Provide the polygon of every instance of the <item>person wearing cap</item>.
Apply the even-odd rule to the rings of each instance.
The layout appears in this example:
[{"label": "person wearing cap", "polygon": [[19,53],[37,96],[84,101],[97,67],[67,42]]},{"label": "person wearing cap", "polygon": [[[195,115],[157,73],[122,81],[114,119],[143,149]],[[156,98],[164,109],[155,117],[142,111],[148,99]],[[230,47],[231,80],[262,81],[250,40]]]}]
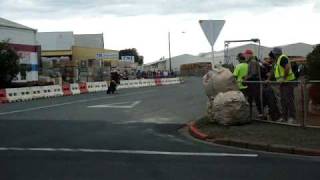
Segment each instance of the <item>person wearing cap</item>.
[{"label": "person wearing cap", "polygon": [[274,66],[273,70],[275,78],[277,82],[280,82],[280,95],[283,118],[283,120],[288,122],[289,123],[293,123],[295,120],[295,115],[296,113],[294,99],[294,84],[289,82],[295,80],[295,76],[292,70],[290,62],[288,57],[284,54],[283,53],[281,48],[275,47],[277,48],[273,48],[269,54],[269,56],[273,61]]},{"label": "person wearing cap", "polygon": [[239,53],[237,56],[237,61],[238,59],[239,63],[235,68],[233,74],[237,81],[238,85],[239,88],[242,93],[246,96],[247,96],[247,88],[249,88],[245,85],[243,83],[244,78],[247,76],[248,72],[248,64],[246,62],[245,58],[242,53]]},{"label": "person wearing cap", "polygon": [[[275,93],[273,88],[272,88],[271,84],[267,83],[264,83],[266,84],[263,84],[263,108],[268,107],[268,116],[270,120],[275,121],[282,121],[281,115],[280,111],[278,107],[278,101]],[[269,58],[267,58],[262,62],[261,73],[261,77],[262,81],[274,79],[272,75],[273,73],[272,69],[273,63],[272,65],[273,61]]]},{"label": "person wearing cap", "polygon": [[[245,79],[247,81],[259,81],[259,69],[260,67],[256,57],[255,58],[253,51],[250,49],[246,49],[243,54],[247,61],[248,65],[248,73]],[[258,113],[258,117],[260,118],[263,116],[262,113],[260,98],[260,85],[257,83],[248,83],[248,100],[250,107],[250,115],[252,115],[252,111],[253,101],[255,102]]]}]

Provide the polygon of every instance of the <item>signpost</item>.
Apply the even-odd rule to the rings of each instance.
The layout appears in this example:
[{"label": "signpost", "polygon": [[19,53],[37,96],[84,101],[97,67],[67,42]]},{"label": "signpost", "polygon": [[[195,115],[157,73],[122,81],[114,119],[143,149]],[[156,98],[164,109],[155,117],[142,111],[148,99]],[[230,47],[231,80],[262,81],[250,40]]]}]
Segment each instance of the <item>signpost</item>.
[{"label": "signpost", "polygon": [[118,53],[110,52],[108,53],[97,53],[96,55],[96,59],[118,59]]},{"label": "signpost", "polygon": [[121,56],[121,60],[124,61],[134,63],[135,58],[133,57],[135,56]]},{"label": "signpost", "polygon": [[211,65],[214,65],[214,45],[225,23],[225,20],[199,20],[200,25],[205,35],[211,46],[212,58],[213,64]]}]

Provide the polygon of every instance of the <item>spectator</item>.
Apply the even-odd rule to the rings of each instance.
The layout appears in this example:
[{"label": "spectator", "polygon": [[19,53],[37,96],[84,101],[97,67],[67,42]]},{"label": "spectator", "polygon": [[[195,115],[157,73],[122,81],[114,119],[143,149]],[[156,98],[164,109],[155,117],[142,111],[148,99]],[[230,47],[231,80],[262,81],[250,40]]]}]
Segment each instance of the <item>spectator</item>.
[{"label": "spectator", "polygon": [[[268,107],[269,111],[268,111],[270,119],[273,121],[281,121],[281,115],[278,106],[278,101],[273,89],[270,84],[264,84],[263,87],[263,103],[264,107]],[[263,63],[263,65],[261,68],[261,72],[262,80],[267,80],[272,78],[271,75],[272,77],[271,71],[272,73],[272,62],[270,59],[266,59]]]},{"label": "spectator", "polygon": [[[248,65],[248,74],[245,79],[247,81],[258,81],[260,80],[259,75],[259,64],[256,57],[254,55],[252,50],[248,49],[243,53]],[[260,118],[263,116],[262,113],[260,98],[260,84],[258,83],[248,83],[248,100],[250,107],[250,113],[252,116],[252,112],[253,102],[254,100],[258,113],[258,117]]]},{"label": "spectator", "polygon": [[283,55],[282,49],[277,47],[272,49],[272,50],[269,54],[270,58],[273,60],[274,68],[274,75],[278,83],[279,81],[280,83],[280,95],[282,111],[283,121],[285,121],[289,123],[293,123],[295,120],[295,112],[296,114],[294,99],[294,84],[289,82],[295,80],[295,76],[293,72],[290,64],[289,59],[284,53]]},{"label": "spectator", "polygon": [[237,61],[238,59],[239,63],[235,68],[233,74],[237,80],[238,86],[241,92],[247,97],[247,88],[249,88],[245,85],[243,83],[244,78],[247,76],[248,72],[248,65],[245,59],[245,58],[242,53],[239,53],[237,56]]}]

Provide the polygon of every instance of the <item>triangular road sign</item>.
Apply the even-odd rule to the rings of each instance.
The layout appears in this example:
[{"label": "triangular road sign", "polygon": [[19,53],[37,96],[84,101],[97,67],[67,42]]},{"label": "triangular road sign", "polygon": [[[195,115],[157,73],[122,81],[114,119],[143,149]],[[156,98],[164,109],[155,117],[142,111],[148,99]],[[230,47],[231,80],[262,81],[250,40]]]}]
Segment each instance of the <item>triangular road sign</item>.
[{"label": "triangular road sign", "polygon": [[199,22],[202,29],[207,38],[207,39],[212,47],[214,46],[215,42],[219,35],[225,23],[225,20],[200,20]]}]

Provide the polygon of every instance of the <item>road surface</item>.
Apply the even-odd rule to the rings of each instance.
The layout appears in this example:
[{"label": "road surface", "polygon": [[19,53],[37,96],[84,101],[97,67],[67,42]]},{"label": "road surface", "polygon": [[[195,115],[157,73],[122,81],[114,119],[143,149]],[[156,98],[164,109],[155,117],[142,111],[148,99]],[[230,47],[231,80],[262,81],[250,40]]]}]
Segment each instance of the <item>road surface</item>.
[{"label": "road surface", "polygon": [[188,138],[178,131],[184,124],[205,114],[206,98],[199,78],[188,78],[186,83],[177,85],[120,90],[118,95],[107,95],[103,92],[99,93],[39,100],[0,105],[0,179],[28,179],[32,180],[55,179],[86,179],[90,180],[97,179],[137,179],[141,180],[162,179],[186,180],[191,179],[285,179],[320,179],[320,159],[315,157],[307,157],[267,153],[210,145]]}]

